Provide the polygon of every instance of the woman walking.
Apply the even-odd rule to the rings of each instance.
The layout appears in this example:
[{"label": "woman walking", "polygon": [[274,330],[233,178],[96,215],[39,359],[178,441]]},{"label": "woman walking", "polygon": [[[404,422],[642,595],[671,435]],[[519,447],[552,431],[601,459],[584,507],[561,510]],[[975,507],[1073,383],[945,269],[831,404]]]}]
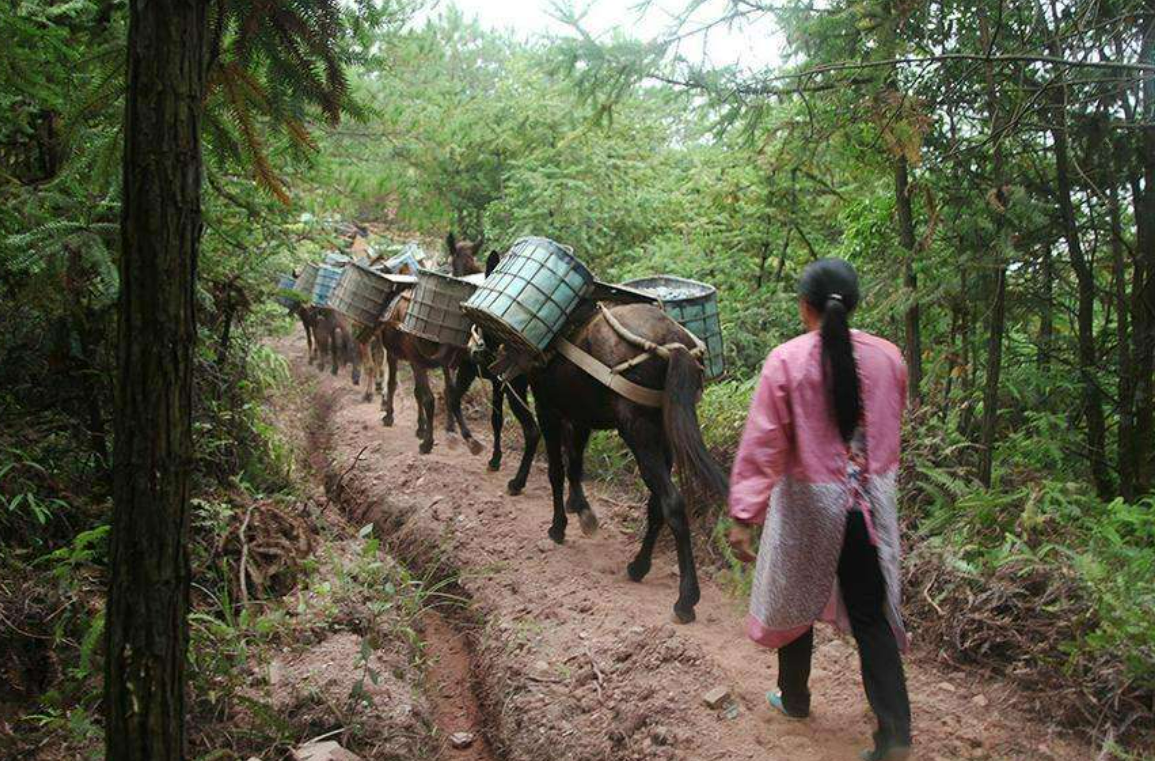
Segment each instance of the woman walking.
[{"label": "woman walking", "polygon": [[740,560],[753,562],[752,526],[763,523],[747,624],[750,637],[761,645],[778,649],[778,690],[767,695],[770,705],[790,718],[806,719],[810,710],[809,682],[814,622],[822,620],[852,632],[858,646],[865,693],[878,721],[873,748],[861,754],[868,761],[906,759],[911,744],[910,710],[900,653],[908,647],[900,611],[899,544],[895,486],[907,372],[897,347],[881,338],[849,328],[848,318],[859,302],[858,276],[849,262],[825,258],[808,265],[799,282],[800,310],[807,333],[774,349],[765,363],[731,477],[730,514],[736,523],[729,540]]}]

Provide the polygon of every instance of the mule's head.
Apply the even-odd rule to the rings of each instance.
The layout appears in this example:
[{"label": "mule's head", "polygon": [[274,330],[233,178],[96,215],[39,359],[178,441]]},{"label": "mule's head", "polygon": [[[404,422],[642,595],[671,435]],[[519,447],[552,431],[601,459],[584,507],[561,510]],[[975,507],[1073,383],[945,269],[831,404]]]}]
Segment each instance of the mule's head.
[{"label": "mule's head", "polygon": [[[477,325],[472,325],[468,348],[471,359],[477,364],[484,367],[491,363],[500,344],[500,339],[490,334]],[[501,255],[498,250],[492,249],[487,257],[484,272],[487,277],[493,273],[500,261]]]},{"label": "mule's head", "polygon": [[484,236],[475,241],[464,240],[458,241],[452,231],[447,236],[446,241],[451,267],[451,273],[457,277],[480,273],[481,269],[477,262],[477,255],[484,247]]}]

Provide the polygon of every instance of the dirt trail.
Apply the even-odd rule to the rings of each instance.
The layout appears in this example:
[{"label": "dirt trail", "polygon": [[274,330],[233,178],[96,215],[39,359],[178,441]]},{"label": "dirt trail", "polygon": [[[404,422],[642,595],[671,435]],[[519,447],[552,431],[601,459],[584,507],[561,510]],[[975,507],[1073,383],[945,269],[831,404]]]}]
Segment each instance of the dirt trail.
[{"label": "dirt trail", "polygon": [[[504,490],[519,449],[509,446],[503,473],[488,473],[485,456],[472,457],[459,438],[439,428],[434,453],[421,457],[414,437],[415,408],[408,384],[398,390],[397,427],[382,428],[377,400],[366,404],[347,378],[320,374],[306,365],[303,338],[297,336],[280,345],[299,376],[318,378],[317,393],[331,401],[332,471],[345,474],[346,504],[361,505],[358,520],[374,520],[387,532],[386,541],[410,563],[432,563],[456,572],[484,626],[472,633],[475,685],[483,703],[487,734],[498,756],[529,761],[552,759],[788,759],[802,761],[850,761],[868,741],[872,725],[861,689],[855,646],[820,627],[812,679],[814,713],[808,722],[793,722],[769,713],[762,695],[775,684],[775,655],[750,643],[743,633],[744,603],[729,595],[702,568],[702,596],[696,624],[677,626],[669,621],[678,579],[671,545],[663,540],[644,584],[628,581],[624,568],[638,546],[633,530],[641,516],[624,503],[591,489],[591,500],[603,526],[598,536],[587,539],[572,525],[565,545],[556,546],[545,537],[551,510],[544,463],[536,463],[524,495],[511,498]],[[1020,709],[1027,701],[1006,685],[982,675],[941,669],[930,654],[917,652],[907,660],[918,759],[1089,759],[1095,752]],[[713,710],[703,705],[703,694],[720,684],[729,687],[739,710]],[[488,438],[488,424],[478,420],[474,434]]]}]

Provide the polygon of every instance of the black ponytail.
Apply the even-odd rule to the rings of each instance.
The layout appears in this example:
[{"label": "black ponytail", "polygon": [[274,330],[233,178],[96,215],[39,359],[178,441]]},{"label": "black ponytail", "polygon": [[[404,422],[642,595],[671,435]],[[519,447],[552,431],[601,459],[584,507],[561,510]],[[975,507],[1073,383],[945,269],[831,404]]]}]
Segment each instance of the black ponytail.
[{"label": "black ponytail", "polygon": [[849,443],[860,421],[862,406],[859,380],[850,333],[849,316],[856,308],[859,298],[858,278],[854,268],[846,261],[839,259],[821,259],[810,264],[804,271],[799,283],[800,296],[821,315],[822,358],[832,397],[832,406],[843,441]]}]

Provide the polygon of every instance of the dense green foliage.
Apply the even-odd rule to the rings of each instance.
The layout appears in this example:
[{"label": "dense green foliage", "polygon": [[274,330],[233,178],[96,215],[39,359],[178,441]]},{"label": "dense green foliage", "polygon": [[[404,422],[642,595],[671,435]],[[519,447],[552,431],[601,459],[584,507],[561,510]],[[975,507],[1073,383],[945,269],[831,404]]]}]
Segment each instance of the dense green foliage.
[{"label": "dense green foliage", "polygon": [[[500,249],[527,232],[567,242],[607,281],[665,272],[710,282],[720,291],[730,377],[708,388],[700,410],[707,442],[722,457],[733,453],[763,356],[800,330],[792,284],[804,265],[819,256],[846,256],[860,269],[867,292],[855,323],[899,343],[921,380],[908,428],[903,482],[917,624],[959,655],[1013,662],[1031,687],[1050,689],[1066,676],[1064,717],[1149,731],[1155,684],[1155,439],[1151,358],[1155,345],[1155,11],[1149,0],[1053,4],[837,2],[786,3],[732,2],[733,18],[773,18],[788,42],[780,71],[712,70],[678,57],[671,40],[597,42],[582,36],[533,44],[484,30],[449,7],[438,19],[400,30],[404,6],[358,6],[333,30],[336,55],[315,57],[316,81],[294,79],[267,38],[252,50],[236,47],[236,21],[223,24],[220,75],[207,105],[206,227],[200,277],[197,490],[207,505],[282,491],[288,461],[263,417],[262,396],[278,369],[256,341],[277,313],[267,302],[274,274],[335,241],[332,219],[378,224],[439,239],[450,228]],[[78,603],[98,585],[107,478],[124,22],[120,3],[27,3],[0,12],[0,282],[0,566],[57,568],[62,590],[40,600],[46,611],[66,603],[51,635],[70,644],[76,676],[90,681],[94,615]],[[606,436],[590,452],[616,474],[628,468],[617,440]],[[22,586],[0,581],[0,613],[22,596]],[[62,717],[78,704],[75,695],[51,707]]]}]

